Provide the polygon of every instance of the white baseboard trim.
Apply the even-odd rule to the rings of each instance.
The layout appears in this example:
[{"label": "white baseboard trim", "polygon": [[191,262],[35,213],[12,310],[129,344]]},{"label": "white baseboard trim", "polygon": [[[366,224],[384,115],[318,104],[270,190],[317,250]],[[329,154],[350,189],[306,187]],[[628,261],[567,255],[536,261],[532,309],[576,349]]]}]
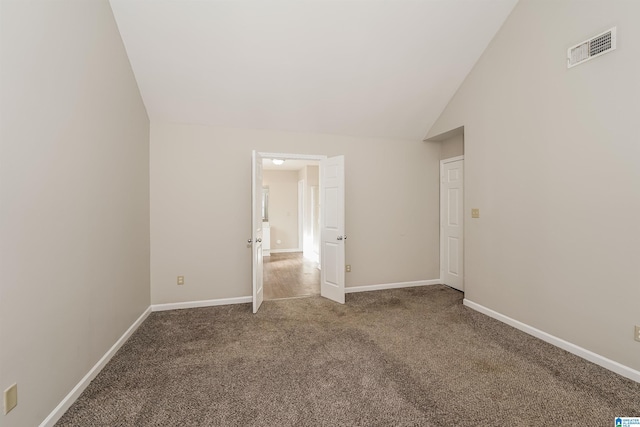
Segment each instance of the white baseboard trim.
[{"label": "white baseboard trim", "polygon": [[40,427],[52,427],[64,414],[77,399],[90,383],[98,374],[110,360],[120,348],[136,330],[148,316],[152,312],[151,307],[148,307],[139,317],[124,333],[116,342],[78,383],[65,397],[40,425]]},{"label": "white baseboard trim", "polygon": [[381,290],[390,289],[394,289],[411,287],[432,285],[441,284],[441,281],[438,279],[430,279],[432,280],[427,280],[404,282],[393,283],[373,285],[368,285],[352,287],[345,287],[345,293],[349,293],[364,292]]},{"label": "white baseboard trim", "polygon": [[299,252],[303,252],[302,249],[271,249],[270,252],[271,254],[276,253],[290,253]]},{"label": "white baseboard trim", "polygon": [[252,296],[247,296],[241,297],[219,299],[194,301],[174,303],[156,304],[151,305],[151,311],[155,312],[160,311],[172,310],[179,309],[196,308],[214,306],[235,304],[250,303],[253,301]]},{"label": "white baseboard trim", "polygon": [[640,371],[631,368],[588,350],[516,320],[469,300],[465,298],[462,303],[468,307],[522,331],[551,344],[618,374],[637,382],[640,382]]}]

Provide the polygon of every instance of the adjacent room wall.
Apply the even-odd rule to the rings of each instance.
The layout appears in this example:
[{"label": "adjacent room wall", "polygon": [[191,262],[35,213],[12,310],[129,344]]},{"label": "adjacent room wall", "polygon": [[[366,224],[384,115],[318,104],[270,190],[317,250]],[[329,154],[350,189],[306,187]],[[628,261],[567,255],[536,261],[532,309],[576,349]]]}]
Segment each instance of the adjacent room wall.
[{"label": "adjacent room wall", "polygon": [[[251,292],[251,251],[247,244],[250,232],[251,151],[325,155],[345,155],[346,175],[346,262],[353,265],[353,272],[346,275],[347,286],[355,286],[434,279],[439,278],[439,168],[440,146],[419,141],[374,139],[327,135],[232,129],[163,123],[151,123],[151,266],[152,298],[153,304],[249,296]],[[186,285],[178,287],[175,280],[177,275],[185,275]]]},{"label": "adjacent room wall", "polygon": [[6,416],[0,413],[0,424],[5,427],[38,426],[149,306],[149,195],[148,162],[149,122],[109,5],[107,1],[1,1],[2,110],[0,149],[0,267],[2,278],[0,289],[0,391],[18,383],[18,406]]},{"label": "adjacent room wall", "polygon": [[298,246],[298,171],[263,170],[263,185],[269,186],[269,221],[271,236],[271,253],[275,253],[279,250],[287,250],[300,249]]},{"label": "adjacent room wall", "polygon": [[[634,325],[640,325],[640,270],[638,259],[640,196],[640,145],[638,141],[638,119],[640,112],[640,28],[636,19],[640,14],[640,1],[543,1],[521,0],[428,135],[432,137],[464,125],[465,141],[465,273],[465,298],[636,370],[640,370],[640,343],[633,340]],[[568,70],[566,64],[566,49],[613,26],[618,26],[618,50]],[[470,208],[480,208],[480,219],[470,219]]]}]

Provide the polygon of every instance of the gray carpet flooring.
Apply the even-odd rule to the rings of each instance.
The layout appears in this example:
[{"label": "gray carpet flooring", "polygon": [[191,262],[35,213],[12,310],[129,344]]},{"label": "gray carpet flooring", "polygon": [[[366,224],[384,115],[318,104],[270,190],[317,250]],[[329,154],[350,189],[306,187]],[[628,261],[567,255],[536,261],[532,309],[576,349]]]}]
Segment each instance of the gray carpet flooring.
[{"label": "gray carpet flooring", "polygon": [[461,293],[440,285],[427,287],[349,294],[345,306],[317,297],[265,302],[257,315],[252,314],[248,304],[152,313],[59,421],[56,426],[282,426],[303,425],[350,426],[612,426],[615,416],[640,416],[640,385],[494,320],[463,306]]}]

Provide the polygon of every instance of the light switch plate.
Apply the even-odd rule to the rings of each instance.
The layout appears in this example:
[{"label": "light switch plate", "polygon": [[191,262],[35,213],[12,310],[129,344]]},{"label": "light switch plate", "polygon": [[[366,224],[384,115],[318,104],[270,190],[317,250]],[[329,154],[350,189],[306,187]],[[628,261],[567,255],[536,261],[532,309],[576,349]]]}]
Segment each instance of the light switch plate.
[{"label": "light switch plate", "polygon": [[11,410],[17,406],[17,384],[13,383],[15,384],[12,385],[4,391],[4,415],[8,414]]},{"label": "light switch plate", "polygon": [[180,285],[184,285],[184,276],[178,276],[177,279],[177,284]]},{"label": "light switch plate", "polygon": [[479,218],[480,216],[480,212],[478,208],[475,208],[471,210],[471,214],[472,218]]},{"label": "light switch plate", "polygon": [[635,327],[635,331],[634,338],[635,340],[640,342],[640,326],[636,325]]}]

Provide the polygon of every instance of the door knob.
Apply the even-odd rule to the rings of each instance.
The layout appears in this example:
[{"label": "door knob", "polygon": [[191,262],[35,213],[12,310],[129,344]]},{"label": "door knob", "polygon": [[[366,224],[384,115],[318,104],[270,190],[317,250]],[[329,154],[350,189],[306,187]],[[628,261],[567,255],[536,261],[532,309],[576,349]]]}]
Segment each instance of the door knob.
[{"label": "door knob", "polygon": [[256,241],[257,243],[261,243],[262,241],[262,239],[261,238],[257,238]]},{"label": "door knob", "polygon": [[251,244],[253,241],[253,239],[251,238],[249,239],[248,239],[247,243]]},{"label": "door knob", "polygon": [[347,235],[345,235],[343,237],[345,241],[347,239]]},{"label": "door knob", "polygon": [[337,240],[339,241],[343,240],[343,236],[337,236]]}]

